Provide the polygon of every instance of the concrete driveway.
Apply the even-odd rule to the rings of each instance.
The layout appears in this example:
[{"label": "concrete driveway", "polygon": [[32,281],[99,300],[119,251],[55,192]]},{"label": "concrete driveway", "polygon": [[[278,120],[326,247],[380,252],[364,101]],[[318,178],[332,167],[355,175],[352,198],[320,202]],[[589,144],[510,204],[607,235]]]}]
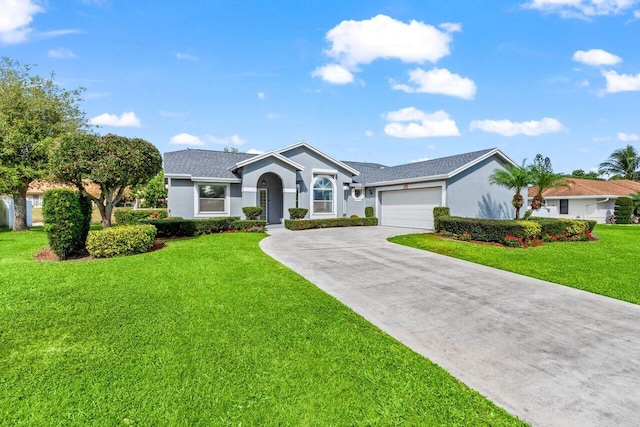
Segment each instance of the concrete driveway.
[{"label": "concrete driveway", "polygon": [[[460,380],[515,415],[534,425],[567,426],[640,426],[640,306],[627,303],[558,285],[387,242],[386,237],[420,231],[385,227],[354,227],[292,232],[284,229],[270,231],[271,236],[261,242],[262,250],[300,274],[409,347],[440,365]],[[566,267],[580,269],[580,264]]]}]

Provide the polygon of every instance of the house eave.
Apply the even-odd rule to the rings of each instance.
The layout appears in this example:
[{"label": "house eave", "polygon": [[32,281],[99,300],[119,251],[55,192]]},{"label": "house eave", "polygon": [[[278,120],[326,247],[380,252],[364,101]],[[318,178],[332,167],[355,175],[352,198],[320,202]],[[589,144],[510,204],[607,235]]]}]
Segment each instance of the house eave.
[{"label": "house eave", "polygon": [[494,148],[494,149],[488,152],[481,156],[447,174],[449,179],[450,178],[464,171],[481,162],[494,155],[497,155],[501,158],[506,162],[515,166],[520,166],[507,156],[500,150],[498,148]]},{"label": "house eave", "polygon": [[273,151],[279,154],[296,148],[303,147],[308,149],[318,155],[328,160],[344,169],[348,171],[354,176],[359,176],[360,172],[344,163],[332,157],[312,146],[305,141],[300,141],[300,142],[278,149]]},{"label": "house eave", "polygon": [[296,169],[301,171],[305,169],[303,166],[294,161],[283,156],[279,153],[275,151],[271,151],[245,160],[237,163],[229,170],[233,171],[253,163],[266,159],[270,157],[274,157],[279,160],[291,166]]},{"label": "house eave", "polygon": [[412,178],[406,179],[402,179],[387,181],[373,182],[364,184],[364,187],[377,187],[381,186],[402,184],[406,183],[425,182],[446,180],[450,177],[446,174],[438,175],[423,177]]}]

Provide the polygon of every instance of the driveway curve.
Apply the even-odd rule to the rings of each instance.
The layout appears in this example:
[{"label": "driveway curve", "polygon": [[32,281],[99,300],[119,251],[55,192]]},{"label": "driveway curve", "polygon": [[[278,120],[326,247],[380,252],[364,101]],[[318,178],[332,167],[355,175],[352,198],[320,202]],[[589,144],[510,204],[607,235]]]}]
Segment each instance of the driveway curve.
[{"label": "driveway curve", "polygon": [[423,231],[388,227],[354,227],[291,232],[283,229],[269,231],[271,236],[260,242],[264,252],[303,276],[387,333],[444,368],[461,381],[520,418],[535,426],[637,426],[640,422],[640,306],[531,278],[436,254],[390,243],[386,239],[391,236]]}]

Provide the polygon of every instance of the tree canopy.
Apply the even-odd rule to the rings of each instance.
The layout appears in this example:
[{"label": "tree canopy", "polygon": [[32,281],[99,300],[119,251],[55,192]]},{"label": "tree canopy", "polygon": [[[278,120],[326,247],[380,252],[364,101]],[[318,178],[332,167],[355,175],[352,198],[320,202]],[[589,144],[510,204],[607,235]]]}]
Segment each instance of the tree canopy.
[{"label": "tree canopy", "polygon": [[13,196],[15,204],[14,230],[27,230],[26,193],[29,183],[46,175],[49,151],[54,139],[67,133],[76,131],[86,126],[84,114],[79,107],[82,89],[68,91],[59,87],[54,81],[54,75],[45,78],[32,74],[32,67],[4,57],[0,60],[0,192]]},{"label": "tree canopy", "polygon": [[536,193],[532,200],[531,207],[534,210],[540,209],[543,205],[544,199],[542,195],[545,190],[553,188],[566,187],[570,185],[571,181],[560,174],[554,172],[549,157],[544,157],[540,154],[537,154],[532,164],[528,168],[532,178],[531,182],[536,188]]},{"label": "tree canopy", "polygon": [[[101,214],[103,228],[111,226],[111,216],[113,209],[122,198],[126,187],[145,184],[161,171],[162,159],[157,148],[149,142],[139,138],[130,138],[109,134],[103,136],[87,133],[66,134],[58,140],[51,153],[50,164],[52,174],[56,179],[76,186],[86,197],[95,202]],[[101,189],[97,196],[89,193],[87,187],[92,182]]]},{"label": "tree canopy", "polygon": [[512,204],[515,209],[515,219],[520,219],[520,210],[524,203],[522,194],[522,190],[528,187],[532,181],[532,177],[529,169],[525,167],[525,161],[524,159],[521,167],[510,164],[505,164],[503,169],[495,169],[489,178],[489,183],[493,185],[498,185],[514,191],[514,195],[512,200]]},{"label": "tree canopy", "polygon": [[132,196],[141,201],[142,199],[141,208],[167,208],[167,190],[165,187],[163,170],[156,175],[145,185],[139,185],[132,189]]},{"label": "tree canopy", "polygon": [[640,157],[634,147],[630,145],[628,145],[624,148],[616,150],[609,156],[608,160],[600,164],[599,174],[608,174],[611,179],[621,179],[640,180]]}]

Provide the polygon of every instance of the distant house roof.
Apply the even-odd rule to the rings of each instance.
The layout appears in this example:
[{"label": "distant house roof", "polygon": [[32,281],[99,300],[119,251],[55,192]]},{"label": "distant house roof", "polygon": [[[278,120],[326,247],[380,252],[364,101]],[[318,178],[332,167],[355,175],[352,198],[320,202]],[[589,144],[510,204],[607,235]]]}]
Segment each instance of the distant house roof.
[{"label": "distant house roof", "polygon": [[513,163],[510,159],[503,154],[498,149],[494,148],[467,153],[401,165],[389,167],[377,164],[371,164],[356,162],[347,162],[356,167],[361,167],[361,175],[355,179],[355,182],[365,184],[376,184],[387,183],[417,179],[446,179],[496,153],[509,163]]},{"label": "distant house roof", "polygon": [[181,151],[168,152],[164,154],[164,172],[166,177],[211,178],[227,179],[232,181],[240,179],[238,175],[231,171],[235,166],[238,163],[256,156],[255,154],[239,153],[232,153],[220,151],[193,149],[179,150]]},{"label": "distant house roof", "polygon": [[[604,181],[573,178],[568,178],[571,182],[569,187],[562,187],[555,189],[550,189],[543,192],[543,198],[589,197],[616,197],[627,196],[637,191],[640,191],[640,182],[628,180],[620,180]],[[536,186],[528,188],[528,196],[531,198],[536,194],[537,188]]]}]

